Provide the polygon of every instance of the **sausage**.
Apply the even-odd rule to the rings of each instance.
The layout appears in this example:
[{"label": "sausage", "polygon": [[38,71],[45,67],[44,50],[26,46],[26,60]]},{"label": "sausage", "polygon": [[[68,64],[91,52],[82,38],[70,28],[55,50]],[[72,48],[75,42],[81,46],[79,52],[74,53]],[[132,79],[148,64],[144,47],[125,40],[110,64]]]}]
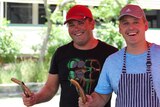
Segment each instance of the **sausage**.
[{"label": "sausage", "polygon": [[16,83],[21,86],[21,87],[23,91],[26,96],[26,97],[30,97],[32,94],[31,90],[24,84],[24,82],[19,80],[15,78],[11,78],[11,82],[12,81]]},{"label": "sausage", "polygon": [[82,88],[76,80],[72,79],[70,79],[70,82],[75,86],[78,91],[80,96],[82,99],[83,103],[87,102],[86,101],[86,96],[83,89]]}]

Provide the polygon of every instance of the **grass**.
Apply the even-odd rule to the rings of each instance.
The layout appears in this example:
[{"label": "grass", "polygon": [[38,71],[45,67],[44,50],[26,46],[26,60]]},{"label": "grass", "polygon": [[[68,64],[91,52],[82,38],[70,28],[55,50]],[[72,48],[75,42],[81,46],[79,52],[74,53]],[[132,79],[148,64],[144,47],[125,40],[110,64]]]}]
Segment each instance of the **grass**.
[{"label": "grass", "polygon": [[3,65],[3,67],[1,64],[0,71],[0,84],[7,83],[12,83],[11,79],[12,77],[16,78],[25,82],[42,82],[46,81],[48,74],[48,64],[45,63],[41,64],[37,62],[32,61],[28,60],[30,61],[24,61],[17,63],[12,63]]}]

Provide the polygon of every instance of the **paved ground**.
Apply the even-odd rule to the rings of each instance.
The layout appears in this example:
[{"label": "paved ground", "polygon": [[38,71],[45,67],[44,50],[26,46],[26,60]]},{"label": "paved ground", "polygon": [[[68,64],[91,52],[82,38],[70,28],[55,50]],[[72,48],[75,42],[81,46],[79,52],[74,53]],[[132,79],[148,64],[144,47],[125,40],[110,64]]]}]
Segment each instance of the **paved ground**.
[{"label": "paved ground", "polygon": [[[24,106],[21,98],[19,97],[15,97],[13,98],[0,98],[0,107],[6,107],[4,106],[9,107],[27,107],[25,106]],[[56,95],[51,101],[44,103],[38,104],[34,106],[31,107],[60,107],[58,106],[59,104],[59,95]],[[112,100],[112,107],[115,107],[115,102],[114,104],[115,99],[115,95],[113,95]]]},{"label": "paved ground", "polygon": [[[25,106],[24,106],[21,98],[19,97],[15,97],[13,98],[0,98],[0,107],[6,107],[4,106],[9,107],[27,107]],[[39,104],[38,104],[32,107],[59,107],[58,104],[59,106],[58,102],[59,104],[59,95],[55,96],[51,101],[45,103]]]}]

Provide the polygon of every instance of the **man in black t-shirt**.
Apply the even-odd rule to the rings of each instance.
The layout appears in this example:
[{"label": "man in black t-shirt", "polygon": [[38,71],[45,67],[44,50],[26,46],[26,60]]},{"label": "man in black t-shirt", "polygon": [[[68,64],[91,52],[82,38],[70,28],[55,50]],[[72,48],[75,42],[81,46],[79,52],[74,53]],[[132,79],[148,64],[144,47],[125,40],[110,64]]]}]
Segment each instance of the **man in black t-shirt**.
[{"label": "man in black t-shirt", "polygon": [[[75,87],[71,84],[69,80],[72,79],[78,81],[81,86],[84,90],[85,94],[90,94],[93,92],[98,80],[101,69],[104,62],[107,57],[118,50],[118,49],[103,42],[93,37],[93,31],[95,23],[91,12],[87,7],[80,5],[74,5],[68,12],[64,24],[67,24],[69,34],[72,39],[73,40],[69,43],[61,47],[59,47],[55,53],[52,58],[49,72],[48,79],[46,83],[42,89],[38,92],[37,93],[33,93],[31,97],[27,98],[23,95],[23,101],[26,106],[30,106],[50,100],[57,92],[60,84],[61,89],[60,100],[60,107],[78,107],[78,98],[79,96],[77,92]],[[110,103],[111,102],[107,103],[105,107],[110,107]]]}]

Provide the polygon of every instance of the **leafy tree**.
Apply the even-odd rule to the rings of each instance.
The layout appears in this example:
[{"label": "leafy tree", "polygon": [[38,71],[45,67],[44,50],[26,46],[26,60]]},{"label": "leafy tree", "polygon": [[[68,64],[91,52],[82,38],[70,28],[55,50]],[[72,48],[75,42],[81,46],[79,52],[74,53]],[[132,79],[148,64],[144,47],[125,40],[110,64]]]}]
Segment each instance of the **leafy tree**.
[{"label": "leafy tree", "polygon": [[15,61],[16,57],[17,56],[19,52],[19,48],[17,43],[14,39],[13,41],[13,36],[11,31],[7,28],[7,26],[9,23],[10,22],[5,19],[1,19],[2,21],[2,23],[0,25],[0,63],[6,63]]},{"label": "leafy tree", "polygon": [[103,0],[100,5],[95,8],[96,7],[92,8],[91,8],[95,18],[97,25],[96,31],[97,35],[97,37],[109,44],[110,44],[120,49],[124,46],[124,41],[119,32],[118,25],[118,17],[120,9],[126,4],[127,4],[133,1],[134,0],[127,0],[129,1],[123,0]]},{"label": "leafy tree", "polygon": [[[42,63],[45,56],[45,53],[47,49],[48,45],[49,44],[50,44],[49,48],[49,54],[46,55],[48,56],[47,59],[50,59],[50,56],[48,55],[53,54],[54,50],[55,51],[57,47],[57,45],[52,46],[52,43],[47,43],[50,42],[55,42],[51,40],[57,40],[57,38],[59,35],[59,33],[61,34],[65,32],[61,29],[63,29],[63,18],[62,9],[63,9],[68,6],[65,6],[70,3],[73,4],[71,3],[75,3],[75,0],[59,0],[59,3],[58,3],[56,8],[53,13],[51,11],[47,2],[48,2],[48,0],[44,0],[44,4],[46,16],[47,21],[46,23],[47,27],[47,31],[46,36],[43,42],[40,52],[40,63]],[[63,39],[59,41],[60,44],[62,44],[62,41],[64,45]],[[50,50],[51,50],[53,51],[50,52]],[[61,31],[59,32],[58,34],[58,31]],[[63,38],[63,34],[62,37]],[[59,25],[61,26],[58,26]]]}]

